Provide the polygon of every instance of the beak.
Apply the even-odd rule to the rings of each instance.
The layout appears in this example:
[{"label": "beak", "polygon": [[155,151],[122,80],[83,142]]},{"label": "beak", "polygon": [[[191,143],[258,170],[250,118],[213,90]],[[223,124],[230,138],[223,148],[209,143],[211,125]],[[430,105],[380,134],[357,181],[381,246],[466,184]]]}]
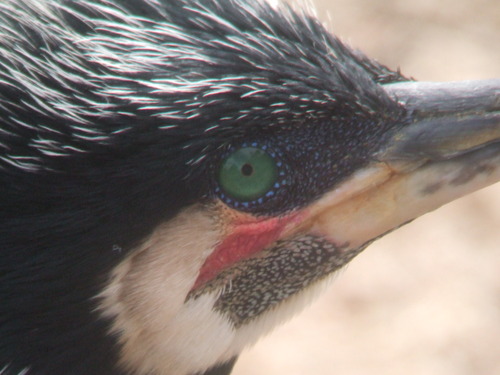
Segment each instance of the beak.
[{"label": "beak", "polygon": [[345,251],[358,252],[375,239],[408,222],[453,200],[494,183],[500,181],[500,80],[443,83],[409,82],[385,85],[383,89],[406,109],[408,124],[387,135],[380,148],[373,154],[371,163],[338,186],[310,207],[307,232],[325,237]]}]

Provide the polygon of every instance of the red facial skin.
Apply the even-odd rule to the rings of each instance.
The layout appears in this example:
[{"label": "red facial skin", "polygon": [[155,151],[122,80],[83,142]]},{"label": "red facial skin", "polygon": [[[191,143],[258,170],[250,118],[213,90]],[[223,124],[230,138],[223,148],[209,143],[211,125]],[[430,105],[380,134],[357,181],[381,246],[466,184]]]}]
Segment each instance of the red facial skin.
[{"label": "red facial skin", "polygon": [[207,258],[201,268],[197,279],[192,289],[194,290],[216,277],[220,272],[241,260],[246,259],[263,250],[271,244],[280,239],[286,228],[291,224],[298,223],[304,215],[300,213],[293,213],[285,216],[270,218],[255,218],[246,216],[242,217],[237,215],[228,225],[227,235],[224,239]]}]

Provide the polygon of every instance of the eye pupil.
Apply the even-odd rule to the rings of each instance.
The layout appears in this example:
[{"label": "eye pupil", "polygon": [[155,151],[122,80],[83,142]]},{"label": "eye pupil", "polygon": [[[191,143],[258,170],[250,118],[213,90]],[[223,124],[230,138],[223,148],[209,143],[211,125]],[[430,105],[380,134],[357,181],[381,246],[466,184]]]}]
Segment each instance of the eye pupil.
[{"label": "eye pupil", "polygon": [[252,175],[254,171],[254,169],[252,165],[248,163],[245,163],[241,168],[241,172],[243,176],[248,177]]}]

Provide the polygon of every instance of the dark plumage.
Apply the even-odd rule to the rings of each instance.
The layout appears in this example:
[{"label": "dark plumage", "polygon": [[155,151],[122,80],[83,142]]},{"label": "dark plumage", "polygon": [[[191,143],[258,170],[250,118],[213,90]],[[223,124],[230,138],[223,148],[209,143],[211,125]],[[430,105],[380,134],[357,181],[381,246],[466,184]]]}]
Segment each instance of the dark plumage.
[{"label": "dark plumage", "polygon": [[[392,136],[417,120],[412,109],[381,86],[409,80],[344,45],[315,19],[284,6],[277,10],[263,2],[241,0],[123,1],[5,1],[0,4],[0,252],[0,375],[157,374],[228,374],[241,348],[256,340],[245,331],[269,331],[277,307],[300,297],[303,288],[311,288],[360,252],[373,238],[351,248],[351,242],[334,242],[304,228],[288,233],[316,203],[359,171],[371,168],[375,155],[384,150]],[[277,177],[264,194],[241,200],[220,183],[220,166],[239,149],[260,149],[275,163]],[[493,183],[498,165],[498,125],[488,140],[494,157],[481,155]]]}]

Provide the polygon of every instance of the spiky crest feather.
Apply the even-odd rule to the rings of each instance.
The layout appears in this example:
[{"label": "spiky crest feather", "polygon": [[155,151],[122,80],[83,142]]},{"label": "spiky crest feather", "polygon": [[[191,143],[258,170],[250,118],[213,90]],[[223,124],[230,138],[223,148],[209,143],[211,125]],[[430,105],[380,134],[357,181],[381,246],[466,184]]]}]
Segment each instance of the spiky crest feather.
[{"label": "spiky crest feather", "polygon": [[[235,126],[266,122],[269,126],[303,121],[304,116],[329,117],[336,106],[350,106],[349,110],[361,113],[373,111],[381,101],[389,102],[382,92],[370,92],[374,85],[369,81],[401,78],[348,48],[327,33],[318,21],[304,14],[297,14],[284,5],[278,11],[263,1],[224,0],[159,2],[155,1],[128,2],[124,1],[20,1],[9,0],[0,4],[0,48],[1,122],[0,146],[4,151],[0,157],[2,168],[16,167],[31,171],[52,168],[47,161],[57,157],[90,152],[98,145],[126,144],[129,137],[149,137],[145,141],[171,135],[191,134],[185,142],[189,148],[189,137],[234,130]],[[355,87],[350,77],[354,69],[361,81]]]}]

